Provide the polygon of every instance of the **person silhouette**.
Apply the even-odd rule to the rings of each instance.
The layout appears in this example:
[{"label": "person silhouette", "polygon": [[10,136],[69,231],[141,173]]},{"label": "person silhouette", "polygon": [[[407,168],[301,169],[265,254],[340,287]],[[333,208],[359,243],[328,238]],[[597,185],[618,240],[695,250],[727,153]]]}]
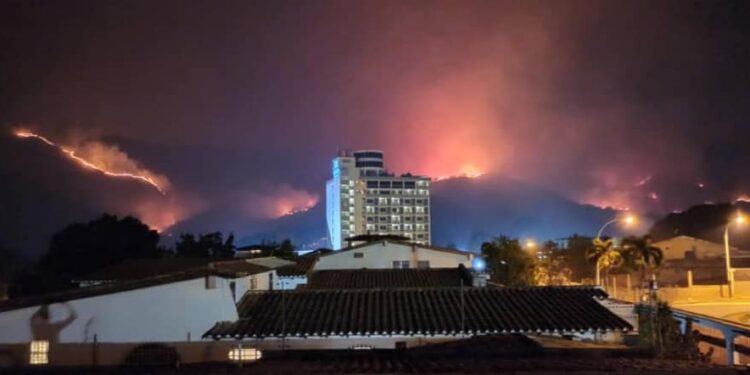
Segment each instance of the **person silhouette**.
[{"label": "person silhouette", "polygon": [[67,307],[68,312],[68,316],[64,319],[52,323],[50,319],[49,305],[44,304],[32,315],[30,324],[31,326],[33,341],[46,341],[51,344],[59,342],[59,338],[60,332],[64,329],[77,318],[77,315],[73,308],[67,303],[61,304]]}]

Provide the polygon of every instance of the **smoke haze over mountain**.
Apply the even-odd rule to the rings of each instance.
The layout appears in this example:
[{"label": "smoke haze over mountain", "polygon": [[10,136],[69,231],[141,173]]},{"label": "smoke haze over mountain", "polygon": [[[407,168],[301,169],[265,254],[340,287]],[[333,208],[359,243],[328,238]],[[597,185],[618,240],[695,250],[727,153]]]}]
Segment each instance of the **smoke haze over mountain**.
[{"label": "smoke haze over mountain", "polygon": [[[587,206],[627,208],[645,213],[666,213],[706,201],[730,201],[750,192],[750,179],[744,169],[750,162],[747,146],[750,93],[748,4],[743,2],[461,1],[367,1],[277,2],[225,1],[204,3],[134,1],[128,2],[71,1],[66,3],[7,1],[0,5],[0,101],[2,193],[2,222],[29,234],[0,240],[39,251],[43,238],[27,245],[34,223],[47,222],[48,228],[108,211],[134,214],[161,230],[236,231],[239,236],[281,231],[280,223],[292,222],[287,231],[313,234],[324,222],[322,205],[331,156],[340,148],[382,148],[390,169],[438,177],[478,171],[492,178],[435,183],[435,241],[472,245],[477,237],[506,233],[548,237],[590,226],[611,212]],[[22,123],[57,141],[81,139],[116,148],[144,168],[169,178],[170,192],[165,197],[136,182],[115,180],[78,168],[37,144],[11,138],[11,130]],[[463,197],[467,193],[492,200],[490,205]],[[309,222],[285,214],[303,210]]]}]

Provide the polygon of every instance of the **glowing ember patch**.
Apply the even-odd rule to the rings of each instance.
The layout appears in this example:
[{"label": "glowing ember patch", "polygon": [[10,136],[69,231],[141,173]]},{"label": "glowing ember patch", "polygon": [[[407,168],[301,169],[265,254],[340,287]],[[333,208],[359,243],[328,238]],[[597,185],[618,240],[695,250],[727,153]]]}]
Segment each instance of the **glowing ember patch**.
[{"label": "glowing ember patch", "polygon": [[[13,133],[20,138],[32,138],[37,139],[52,147],[56,148],[70,159],[82,166],[99,172],[111,177],[134,179],[146,184],[150,185],[162,194],[166,195],[168,184],[168,180],[164,177],[155,175],[148,171],[136,167],[134,162],[130,160],[122,153],[116,150],[113,152],[104,147],[93,147],[91,148],[100,151],[94,161],[79,155],[77,150],[73,148],[57,144],[44,136],[22,130],[18,130]],[[129,172],[108,168],[107,155],[113,155],[118,158],[126,160],[131,167],[135,169],[141,169],[138,173]]]},{"label": "glowing ember patch", "polygon": [[635,185],[637,187],[643,186],[647,184],[652,178],[652,176],[648,176],[648,177],[642,179],[638,181]]},{"label": "glowing ember patch", "polygon": [[269,218],[273,219],[300,214],[308,211],[317,205],[321,198],[316,194],[284,184],[263,191],[252,191],[242,193],[242,197],[238,199],[242,202],[241,204],[248,217],[261,218]]},{"label": "glowing ember patch", "polygon": [[467,165],[462,167],[458,174],[451,175],[434,177],[433,181],[437,182],[445,180],[464,178],[474,179],[483,176],[485,173],[480,170],[472,165]]},{"label": "glowing ember patch", "polygon": [[277,206],[275,212],[275,217],[291,216],[308,211],[318,204],[318,197],[307,197],[304,201],[300,202],[299,200],[294,201],[290,200],[281,199],[277,202]]},{"label": "glowing ember patch", "polygon": [[659,198],[658,194],[656,192],[652,192],[649,194],[649,198],[653,200],[658,200]]}]

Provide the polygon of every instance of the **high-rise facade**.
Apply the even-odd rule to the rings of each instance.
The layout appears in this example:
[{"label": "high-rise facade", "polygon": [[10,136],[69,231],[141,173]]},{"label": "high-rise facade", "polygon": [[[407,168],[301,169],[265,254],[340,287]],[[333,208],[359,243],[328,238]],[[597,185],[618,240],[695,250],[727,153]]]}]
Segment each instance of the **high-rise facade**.
[{"label": "high-rise facade", "polygon": [[347,238],[363,234],[403,236],[416,243],[429,245],[431,240],[430,215],[430,178],[407,174],[399,176],[387,172],[384,165],[383,152],[378,150],[361,150],[353,152],[340,152],[338,156],[332,160],[332,177],[327,183],[326,192],[327,222],[330,242],[333,249],[345,248]]}]

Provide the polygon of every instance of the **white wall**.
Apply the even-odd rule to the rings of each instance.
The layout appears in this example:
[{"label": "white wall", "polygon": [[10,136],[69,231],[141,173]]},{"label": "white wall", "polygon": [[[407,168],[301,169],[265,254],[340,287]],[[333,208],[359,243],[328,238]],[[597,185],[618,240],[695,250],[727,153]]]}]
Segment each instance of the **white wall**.
[{"label": "white wall", "polygon": [[[353,336],[341,337],[337,336],[300,338],[294,337],[283,340],[279,338],[253,339],[245,339],[241,341],[231,340],[239,344],[241,342],[243,347],[249,347],[258,349],[262,351],[271,350],[278,350],[282,349],[282,343],[284,348],[292,350],[318,350],[341,349],[350,349],[356,345],[366,345],[376,349],[394,349],[397,342],[405,342],[408,347],[415,347],[427,344],[432,344],[458,340],[462,339],[460,335],[453,336],[447,335],[423,336]],[[466,338],[471,337],[467,333]]]},{"label": "white wall", "polygon": [[664,259],[685,259],[685,252],[695,250],[697,259],[724,257],[724,245],[685,236],[679,236],[674,238],[654,243],[654,245],[662,249],[664,255]]},{"label": "white wall", "polygon": [[[393,269],[393,261],[410,261],[411,268],[417,268],[417,261],[430,261],[430,268],[455,268],[461,263],[470,268],[473,255],[469,253],[457,253],[442,251],[416,246],[385,241],[371,243],[366,246],[352,250],[341,251],[320,257],[313,270],[358,269],[364,268],[371,269]],[[362,253],[362,258],[355,258],[355,253]]]},{"label": "white wall", "polygon": [[274,282],[274,290],[293,290],[297,288],[297,286],[307,284],[307,278],[304,274],[300,276],[288,276],[276,278]]},{"label": "white wall", "polygon": [[[276,270],[270,270],[265,272],[234,279],[229,279],[229,281],[234,281],[236,286],[235,288],[236,292],[236,302],[238,302],[247,291],[259,291],[270,290],[271,284],[269,278],[271,274],[275,284],[277,279]],[[255,284],[254,288],[251,287]]]},{"label": "white wall", "polygon": [[[228,286],[229,280],[216,277],[216,289],[206,289],[204,277],[190,280],[70,301],[69,305],[76,311],[78,317],[60,333],[60,342],[69,343],[92,342],[95,333],[99,342],[115,342],[186,341],[189,333],[192,340],[200,340],[203,334],[218,321],[234,321],[239,318]],[[0,313],[0,343],[26,343],[32,340],[30,321],[33,314],[38,310],[39,305]],[[67,317],[67,309],[62,304],[52,304],[50,309],[52,323]]]}]

